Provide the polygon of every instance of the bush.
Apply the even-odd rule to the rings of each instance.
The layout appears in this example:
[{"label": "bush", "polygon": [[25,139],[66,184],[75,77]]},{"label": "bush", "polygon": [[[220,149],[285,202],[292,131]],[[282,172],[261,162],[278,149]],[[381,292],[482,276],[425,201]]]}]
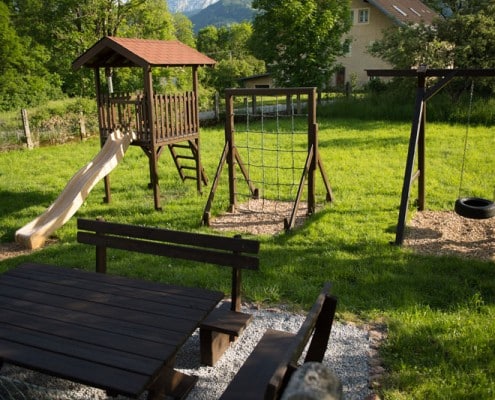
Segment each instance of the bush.
[{"label": "bush", "polygon": [[[410,79],[387,84],[377,80],[370,81],[363,96],[344,98],[337,98],[328,103],[318,106],[320,116],[372,120],[412,121],[416,95],[415,80]],[[480,125],[495,125],[495,99],[484,93],[474,94],[471,110],[469,105],[470,99],[469,89],[461,93],[450,91],[446,88],[435,95],[427,103],[427,120],[431,122],[441,122]]]},{"label": "bush", "polygon": [[[86,131],[87,136],[98,134],[99,129],[96,108],[96,103],[94,99],[82,98],[67,99],[47,102],[45,105],[28,109],[28,117],[30,129],[35,139],[42,143],[59,143],[76,138],[80,137],[80,128],[81,114],[84,118]],[[19,111],[0,114],[0,144],[5,145],[21,145],[22,120]]]}]

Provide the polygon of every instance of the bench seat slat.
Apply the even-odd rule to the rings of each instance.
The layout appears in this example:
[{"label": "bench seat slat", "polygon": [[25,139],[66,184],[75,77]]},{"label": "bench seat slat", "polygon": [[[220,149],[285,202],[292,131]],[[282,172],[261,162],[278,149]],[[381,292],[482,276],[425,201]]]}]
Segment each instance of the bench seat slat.
[{"label": "bench seat slat", "polygon": [[266,388],[273,374],[279,366],[280,359],[283,358],[295,335],[291,333],[276,330],[268,329],[264,334],[258,343],[234,377],[219,400],[242,400],[263,399]]},{"label": "bench seat slat", "polygon": [[205,320],[200,324],[201,329],[205,329],[223,333],[235,336],[240,336],[243,330],[252,319],[252,314],[232,311],[224,307],[219,307],[211,312]]}]

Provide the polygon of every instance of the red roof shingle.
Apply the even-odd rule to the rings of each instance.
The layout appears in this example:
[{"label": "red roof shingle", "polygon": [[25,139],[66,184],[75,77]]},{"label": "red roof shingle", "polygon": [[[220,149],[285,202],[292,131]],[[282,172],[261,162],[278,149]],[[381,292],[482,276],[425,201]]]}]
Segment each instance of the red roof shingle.
[{"label": "red roof shingle", "polygon": [[369,3],[373,5],[395,21],[401,24],[415,24],[420,23],[431,24],[435,18],[439,16],[436,12],[427,6],[419,0],[368,0]]},{"label": "red roof shingle", "polygon": [[205,65],[212,65],[216,63],[214,60],[194,49],[176,40],[167,41],[148,39],[122,38],[108,36],[103,38],[94,45],[73,62],[73,68],[78,69],[83,66],[92,67],[147,66],[182,66]]}]

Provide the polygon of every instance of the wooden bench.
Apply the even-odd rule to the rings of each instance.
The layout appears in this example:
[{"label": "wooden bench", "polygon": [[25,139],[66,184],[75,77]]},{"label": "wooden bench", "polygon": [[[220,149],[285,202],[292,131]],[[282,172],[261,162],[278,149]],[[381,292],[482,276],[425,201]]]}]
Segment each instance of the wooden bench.
[{"label": "wooden bench", "polygon": [[291,375],[297,368],[299,360],[307,344],[311,338],[304,362],[321,362],[326,351],[337,304],[337,298],[329,294],[331,284],[326,283],[299,330],[296,334],[270,329],[266,331],[258,343],[234,377],[220,398],[222,400],[228,400],[279,399]]},{"label": "wooden bench", "polygon": [[232,267],[231,301],[216,309],[206,318],[200,326],[200,333],[201,363],[213,366],[228,347],[242,332],[252,318],[252,315],[240,312],[241,306],[241,269],[259,270],[259,241],[243,239],[239,236],[232,238],[214,235],[194,233],[147,227],[115,223],[97,220],[78,219],[77,224],[78,229],[77,238],[78,242],[96,246],[96,272],[105,273],[107,269],[107,249],[111,248],[156,255],[224,266]]}]

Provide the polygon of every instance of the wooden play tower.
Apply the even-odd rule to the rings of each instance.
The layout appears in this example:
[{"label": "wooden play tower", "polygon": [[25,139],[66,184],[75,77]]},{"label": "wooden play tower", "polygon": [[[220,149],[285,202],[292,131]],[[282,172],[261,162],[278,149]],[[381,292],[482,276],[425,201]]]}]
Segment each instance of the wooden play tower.
[{"label": "wooden play tower", "polygon": [[[104,37],[73,62],[73,69],[77,70],[83,66],[94,69],[100,135],[102,147],[110,134],[118,129],[128,132],[132,132],[135,137],[131,144],[141,147],[149,159],[150,185],[153,189],[155,209],[161,209],[159,186],[158,161],[164,149],[168,148],[182,180],[193,179],[197,181],[197,188],[200,193],[202,183],[207,184],[207,179],[202,166],[200,152],[198,91],[198,67],[212,65],[216,62],[192,48],[178,41],[168,41],[110,37]],[[154,93],[152,69],[158,67],[190,67],[192,71],[192,90],[181,93],[165,94]],[[141,68],[143,72],[143,92],[139,94],[121,93],[113,93],[111,79],[111,74],[114,68],[130,67]],[[106,202],[110,202],[110,183],[108,175],[105,181]],[[102,72],[109,81],[106,85],[101,77]]]}]

